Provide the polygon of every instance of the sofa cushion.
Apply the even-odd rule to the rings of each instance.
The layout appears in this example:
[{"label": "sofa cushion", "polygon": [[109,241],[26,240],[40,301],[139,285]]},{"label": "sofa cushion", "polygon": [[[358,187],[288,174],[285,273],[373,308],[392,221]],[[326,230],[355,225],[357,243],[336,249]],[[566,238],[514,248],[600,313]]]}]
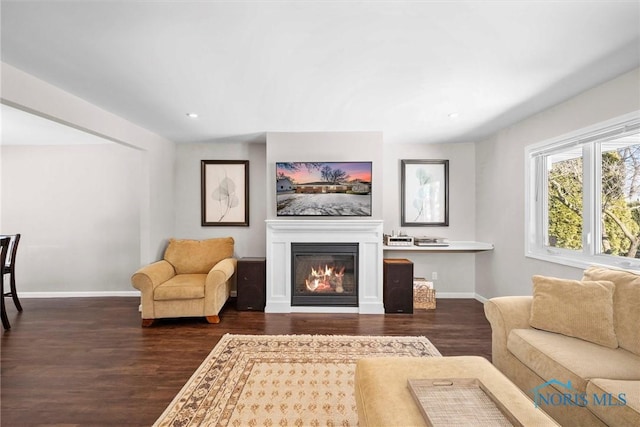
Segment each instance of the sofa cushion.
[{"label": "sofa cushion", "polygon": [[596,267],[592,267],[584,271],[583,280],[605,280],[613,282],[615,285],[613,304],[615,333],[620,346],[640,356],[640,311],[640,275],[625,271]]},{"label": "sofa cushion", "polygon": [[[640,426],[640,381],[630,381],[603,379],[594,379],[587,384],[587,394],[590,400],[589,409],[599,418],[608,425],[625,426]],[[597,396],[597,402],[594,396]]]},{"label": "sofa cushion", "polygon": [[234,249],[234,239],[230,237],[203,240],[171,239],[164,255],[164,259],[173,265],[177,274],[205,274],[209,272],[213,266],[223,259],[232,257]]},{"label": "sofa cushion", "polygon": [[537,275],[532,277],[533,285],[533,298],[530,319],[530,325],[535,328],[585,340],[612,348],[618,347],[618,343],[615,333],[613,321],[613,302],[614,284],[609,281],[581,281],[547,277]]},{"label": "sofa cushion", "polygon": [[[507,348],[515,357],[546,381],[555,379],[563,383],[570,381],[573,388],[581,393],[585,392],[588,381],[593,378],[605,378],[621,380],[640,380],[640,357],[622,348],[613,349],[595,344],[587,341],[550,332],[533,329],[515,329],[510,332],[507,342]],[[563,392],[567,390],[557,390]]]},{"label": "sofa cushion", "polygon": [[194,299],[204,298],[205,294],[205,283],[207,275],[205,274],[183,274],[175,276],[169,280],[158,286],[154,290],[154,301],[171,300]]}]

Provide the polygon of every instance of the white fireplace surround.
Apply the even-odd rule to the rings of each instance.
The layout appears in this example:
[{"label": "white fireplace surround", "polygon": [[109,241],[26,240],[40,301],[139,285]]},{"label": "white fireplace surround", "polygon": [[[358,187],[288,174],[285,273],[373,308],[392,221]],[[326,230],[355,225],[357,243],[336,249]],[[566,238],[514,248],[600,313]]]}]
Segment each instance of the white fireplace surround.
[{"label": "white fireplace surround", "polygon": [[[382,277],[383,251],[383,220],[374,220],[346,219],[344,220],[266,220],[267,238],[266,247],[267,257],[266,302],[265,312],[272,313],[312,312],[321,313],[341,313],[384,314]],[[337,243],[359,243],[358,264],[358,307],[304,306],[291,306],[291,243]]]}]

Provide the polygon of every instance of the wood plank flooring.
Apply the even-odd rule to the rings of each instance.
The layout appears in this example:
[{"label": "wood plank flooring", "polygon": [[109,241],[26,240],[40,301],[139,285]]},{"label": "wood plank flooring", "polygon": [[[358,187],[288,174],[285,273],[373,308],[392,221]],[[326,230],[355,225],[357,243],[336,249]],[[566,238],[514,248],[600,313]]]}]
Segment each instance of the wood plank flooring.
[{"label": "wood plank flooring", "polygon": [[148,329],[140,327],[139,298],[69,298],[65,299],[22,299],[23,313],[17,313],[11,301],[7,301],[9,319],[13,329],[3,332],[1,340],[0,425],[6,426],[151,426],[224,334],[314,334],[426,336],[445,356],[460,355],[479,355],[490,359],[491,345],[491,329],[484,315],[482,303],[469,299],[437,299],[437,310],[419,311],[412,315],[302,314],[267,314],[259,312],[238,312],[232,299],[221,312],[221,323],[213,325],[202,319],[161,320]]}]

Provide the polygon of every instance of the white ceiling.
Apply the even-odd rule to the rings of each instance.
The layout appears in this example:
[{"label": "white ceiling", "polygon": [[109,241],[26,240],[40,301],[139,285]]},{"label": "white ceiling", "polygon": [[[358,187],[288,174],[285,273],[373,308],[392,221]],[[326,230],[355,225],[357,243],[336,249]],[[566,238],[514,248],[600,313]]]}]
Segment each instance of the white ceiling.
[{"label": "white ceiling", "polygon": [[[176,142],[202,142],[229,139],[261,141],[266,131],[384,131],[385,143],[408,142],[424,143],[474,141],[640,65],[640,1],[332,1],[1,1],[1,60]],[[198,112],[199,119],[188,119],[186,112]]]}]

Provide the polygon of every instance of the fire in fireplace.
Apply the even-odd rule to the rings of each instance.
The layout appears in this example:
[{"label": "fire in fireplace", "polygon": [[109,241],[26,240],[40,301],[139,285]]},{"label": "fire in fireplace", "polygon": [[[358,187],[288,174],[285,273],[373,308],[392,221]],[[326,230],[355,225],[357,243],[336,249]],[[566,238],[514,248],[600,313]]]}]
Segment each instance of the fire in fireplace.
[{"label": "fire in fireplace", "polygon": [[357,277],[358,255],[358,243],[291,243],[292,261],[292,306],[358,306],[358,286]]}]

